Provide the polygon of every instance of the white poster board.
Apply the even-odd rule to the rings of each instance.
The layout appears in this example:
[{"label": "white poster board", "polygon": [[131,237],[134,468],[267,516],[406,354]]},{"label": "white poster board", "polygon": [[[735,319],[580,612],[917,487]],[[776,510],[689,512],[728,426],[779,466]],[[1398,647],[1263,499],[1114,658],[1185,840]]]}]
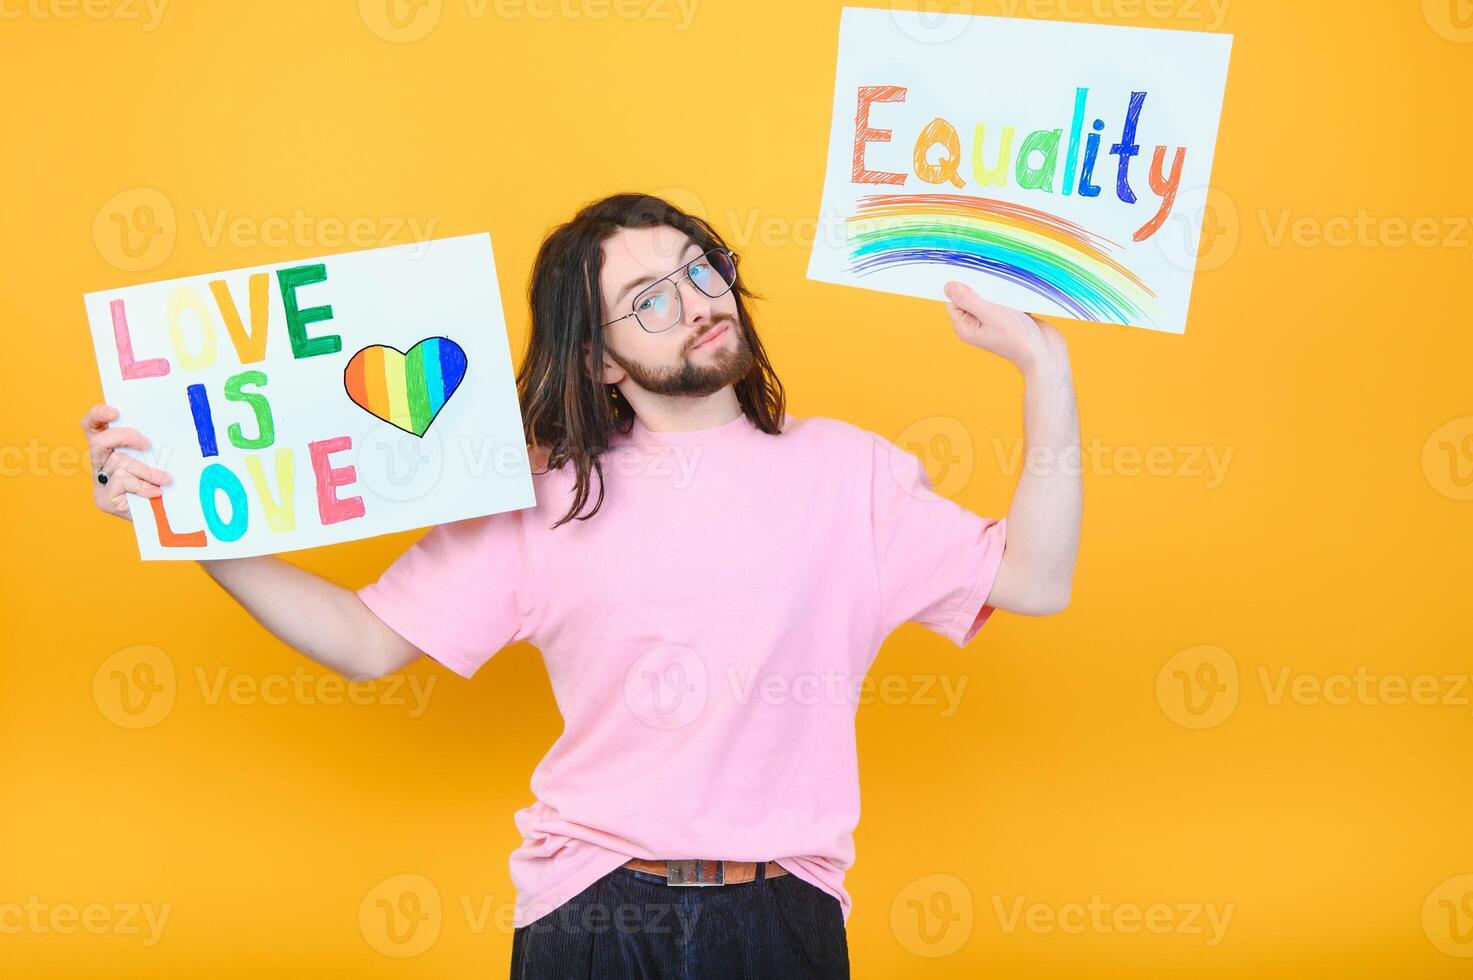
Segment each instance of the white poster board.
[{"label": "white poster board", "polygon": [[1184,333],[1232,41],[1224,34],[880,9],[845,8],[842,13],[833,112],[818,233],[807,273],[811,279],[939,300],[946,281],[963,280],[993,301],[1029,312]]},{"label": "white poster board", "polygon": [[115,425],[135,428],[152,442],[147,451],[121,450],[169,472],[173,479],[156,500],[128,495],[140,553],[145,560],[239,557],[303,549],[536,505],[490,238],[485,233],[281,263],[90,293],[84,297],[106,402],[120,409]]}]

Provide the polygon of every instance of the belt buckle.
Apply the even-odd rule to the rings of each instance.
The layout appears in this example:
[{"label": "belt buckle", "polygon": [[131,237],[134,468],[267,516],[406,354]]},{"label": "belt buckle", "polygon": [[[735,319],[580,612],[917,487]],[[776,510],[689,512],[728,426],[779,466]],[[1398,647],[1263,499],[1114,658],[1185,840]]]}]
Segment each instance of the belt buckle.
[{"label": "belt buckle", "polygon": [[666,860],[667,884],[674,886],[704,886],[724,884],[724,861],[687,860]]}]

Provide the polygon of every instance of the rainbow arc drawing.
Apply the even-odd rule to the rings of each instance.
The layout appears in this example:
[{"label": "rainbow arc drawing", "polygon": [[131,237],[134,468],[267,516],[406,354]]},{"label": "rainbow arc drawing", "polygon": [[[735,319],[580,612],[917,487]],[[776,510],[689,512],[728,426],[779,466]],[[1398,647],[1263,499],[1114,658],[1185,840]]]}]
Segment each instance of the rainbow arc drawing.
[{"label": "rainbow arc drawing", "polygon": [[1108,322],[1154,322],[1156,293],[1114,255],[1122,246],[1056,214],[1003,200],[962,194],[880,194],[863,196],[845,223],[850,273],[860,278],[906,265],[935,264],[974,270],[1011,282],[1053,302],[1076,318]]}]

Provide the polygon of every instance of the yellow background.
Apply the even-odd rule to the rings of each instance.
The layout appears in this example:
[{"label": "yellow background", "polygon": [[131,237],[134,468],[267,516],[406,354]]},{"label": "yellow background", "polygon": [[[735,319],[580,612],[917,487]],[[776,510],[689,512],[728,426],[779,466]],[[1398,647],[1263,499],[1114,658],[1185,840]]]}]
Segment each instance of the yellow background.
[{"label": "yellow background", "polygon": [[[152,30],[140,5],[4,0],[0,44],[4,74],[3,392],[4,654],[0,661],[0,907],[34,898],[54,910],[40,927],[0,933],[3,976],[504,976],[509,955],[511,812],[529,801],[529,771],[561,729],[537,653],[524,645],[502,652],[469,683],[424,660],[408,671],[433,689],[419,718],[382,687],[370,706],[209,693],[221,677],[244,686],[327,674],[265,634],[191,563],[140,564],[129,528],[93,510],[77,419],[101,395],[80,296],[89,290],[343,251],[331,220],[371,219],[386,245],[392,218],[432,222],[433,237],[491,230],[517,359],[526,337],[525,283],[538,241],[585,200],[627,189],[657,191],[710,217],[744,255],[761,329],[798,415],[840,416],[922,451],[944,493],[986,515],[1006,511],[1021,420],[1017,372],[956,340],[939,304],[805,281],[828,132],[840,3],[700,0],[687,23],[671,1],[624,18],[590,0],[561,8],[429,3],[398,37],[375,2],[170,2]],[[855,977],[1473,976],[1473,867],[1470,672],[1470,264],[1469,101],[1473,94],[1473,31],[1466,2],[1289,3],[1237,0],[1219,26],[1236,37],[1213,176],[1214,205],[1185,337],[1061,320],[1072,351],[1087,455],[1083,544],[1072,607],[1048,620],[999,614],[964,652],[915,625],[893,635],[874,672],[896,686],[859,713],[864,801],[849,927]],[[1094,897],[1111,908],[1199,903],[1233,911],[1219,943],[1174,924],[1163,934],[1005,925],[1018,898],[1058,913]],[[1017,14],[1196,30],[1212,27],[1205,3],[1018,3]],[[355,587],[375,577],[414,537],[401,535],[294,556],[310,569]],[[142,728],[123,728],[111,678],[142,659],[175,676],[175,690]],[[376,900],[409,890],[442,908],[410,947],[374,933]],[[1343,701],[1335,675],[1438,679],[1433,704],[1392,703],[1375,684]],[[155,254],[125,254],[112,214],[134,215],[162,195]],[[161,940],[150,946],[120,919],[128,902],[170,911]],[[1217,668],[1212,718],[1172,693]],[[55,908],[92,906],[104,932],[65,934]],[[1398,244],[1396,221],[1435,218],[1437,243]],[[935,702],[942,681],[966,689],[954,712]],[[308,230],[270,237],[298,209]],[[1364,241],[1337,237],[1361,213]],[[1203,460],[1229,459],[1216,481]]]}]

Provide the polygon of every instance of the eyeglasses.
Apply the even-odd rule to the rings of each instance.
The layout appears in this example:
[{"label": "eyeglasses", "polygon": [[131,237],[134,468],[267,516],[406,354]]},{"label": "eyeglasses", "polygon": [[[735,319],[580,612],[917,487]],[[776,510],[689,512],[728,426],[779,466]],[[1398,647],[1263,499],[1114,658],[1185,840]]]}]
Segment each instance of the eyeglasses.
[{"label": "eyeglasses", "polygon": [[646,332],[657,333],[675,326],[683,317],[683,305],[677,285],[680,279],[687,278],[704,295],[715,298],[725,294],[734,286],[737,278],[735,255],[729,249],[717,248],[708,251],[637,294],[632,301],[632,312],[603,324],[604,327],[632,316]]}]

